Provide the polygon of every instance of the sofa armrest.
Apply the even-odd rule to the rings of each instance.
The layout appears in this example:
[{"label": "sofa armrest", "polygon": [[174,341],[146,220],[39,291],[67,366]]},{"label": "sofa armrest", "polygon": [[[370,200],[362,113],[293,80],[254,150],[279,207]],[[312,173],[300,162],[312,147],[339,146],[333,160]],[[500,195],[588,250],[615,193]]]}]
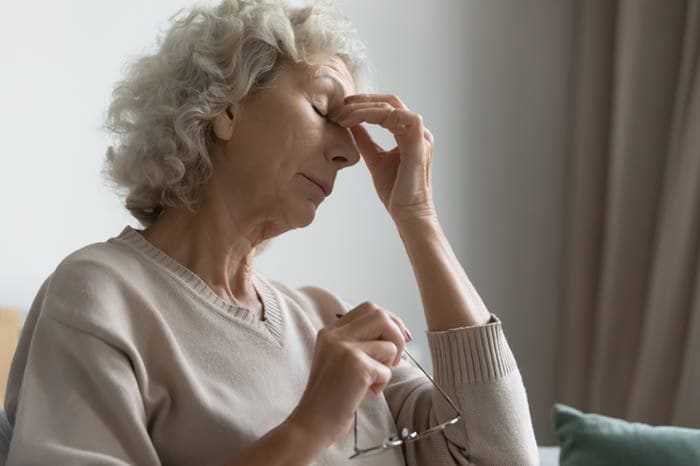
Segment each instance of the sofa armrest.
[{"label": "sofa armrest", "polygon": [[4,308],[0,307],[0,401],[4,400],[8,374],[9,374],[10,367],[19,338],[22,313],[18,309]]},{"label": "sofa armrest", "polygon": [[539,446],[538,448],[540,459],[540,466],[559,466],[559,460],[560,446]]}]

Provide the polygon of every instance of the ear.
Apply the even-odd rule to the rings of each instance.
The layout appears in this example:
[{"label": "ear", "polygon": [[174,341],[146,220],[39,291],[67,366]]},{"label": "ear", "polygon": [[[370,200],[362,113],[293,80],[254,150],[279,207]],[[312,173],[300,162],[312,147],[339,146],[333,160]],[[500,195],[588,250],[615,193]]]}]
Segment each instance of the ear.
[{"label": "ear", "polygon": [[228,141],[232,137],[235,124],[235,119],[233,114],[231,113],[230,106],[227,106],[225,110],[218,114],[214,119],[212,123],[213,131],[217,138]]}]

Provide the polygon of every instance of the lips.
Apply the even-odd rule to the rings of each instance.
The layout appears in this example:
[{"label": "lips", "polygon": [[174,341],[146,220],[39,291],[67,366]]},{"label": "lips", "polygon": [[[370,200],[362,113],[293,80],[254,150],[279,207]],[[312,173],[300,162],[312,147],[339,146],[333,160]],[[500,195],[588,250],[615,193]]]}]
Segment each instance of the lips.
[{"label": "lips", "polygon": [[323,181],[315,177],[304,174],[301,175],[303,176],[319,186],[324,193],[326,197],[330,195],[332,191],[332,185],[329,183]]}]

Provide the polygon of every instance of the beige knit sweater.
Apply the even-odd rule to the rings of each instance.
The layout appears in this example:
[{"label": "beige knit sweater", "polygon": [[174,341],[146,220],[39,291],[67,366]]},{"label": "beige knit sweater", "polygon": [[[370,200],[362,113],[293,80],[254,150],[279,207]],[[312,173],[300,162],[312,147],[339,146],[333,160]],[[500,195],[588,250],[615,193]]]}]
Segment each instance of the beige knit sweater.
[{"label": "beige knit sweater", "polygon": [[[263,298],[265,321],[246,309],[232,306],[217,296],[199,277],[152,245],[136,230],[128,226],[117,237],[85,247],[69,255],[44,282],[31,306],[10,372],[4,408],[14,429],[7,465],[223,465],[244,447],[281,423],[296,406],[306,385],[318,330],[353,306],[323,288],[308,286],[294,289],[256,273],[254,285]],[[536,465],[538,461],[525,388],[498,318],[494,323],[427,333],[436,381],[460,407],[464,420],[424,439],[370,457],[347,460],[353,452],[353,431],[319,455],[314,465]],[[405,426],[419,431],[452,418],[455,412],[421,372],[405,357],[393,370],[393,378],[380,397],[367,396],[358,410],[359,447],[373,446]]]}]

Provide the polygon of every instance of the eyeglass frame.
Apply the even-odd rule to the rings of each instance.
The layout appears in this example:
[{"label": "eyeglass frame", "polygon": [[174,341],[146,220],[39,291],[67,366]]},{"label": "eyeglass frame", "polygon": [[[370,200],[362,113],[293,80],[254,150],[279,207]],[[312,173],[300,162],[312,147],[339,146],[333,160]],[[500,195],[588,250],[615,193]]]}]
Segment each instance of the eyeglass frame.
[{"label": "eyeglass frame", "polygon": [[[354,414],[354,451],[356,452],[347,459],[352,459],[365,455],[374,454],[380,451],[416,441],[429,435],[443,430],[448,426],[456,423],[462,419],[462,414],[460,410],[444,391],[422,367],[404,346],[403,353],[405,353],[432,383],[457,413],[457,416],[450,420],[432,427],[420,433],[414,432],[409,432],[408,428],[404,427],[401,431],[400,437],[395,434],[390,435],[379,445],[367,448],[358,449],[357,440],[357,410]],[[341,313],[336,317],[342,317]]]}]

